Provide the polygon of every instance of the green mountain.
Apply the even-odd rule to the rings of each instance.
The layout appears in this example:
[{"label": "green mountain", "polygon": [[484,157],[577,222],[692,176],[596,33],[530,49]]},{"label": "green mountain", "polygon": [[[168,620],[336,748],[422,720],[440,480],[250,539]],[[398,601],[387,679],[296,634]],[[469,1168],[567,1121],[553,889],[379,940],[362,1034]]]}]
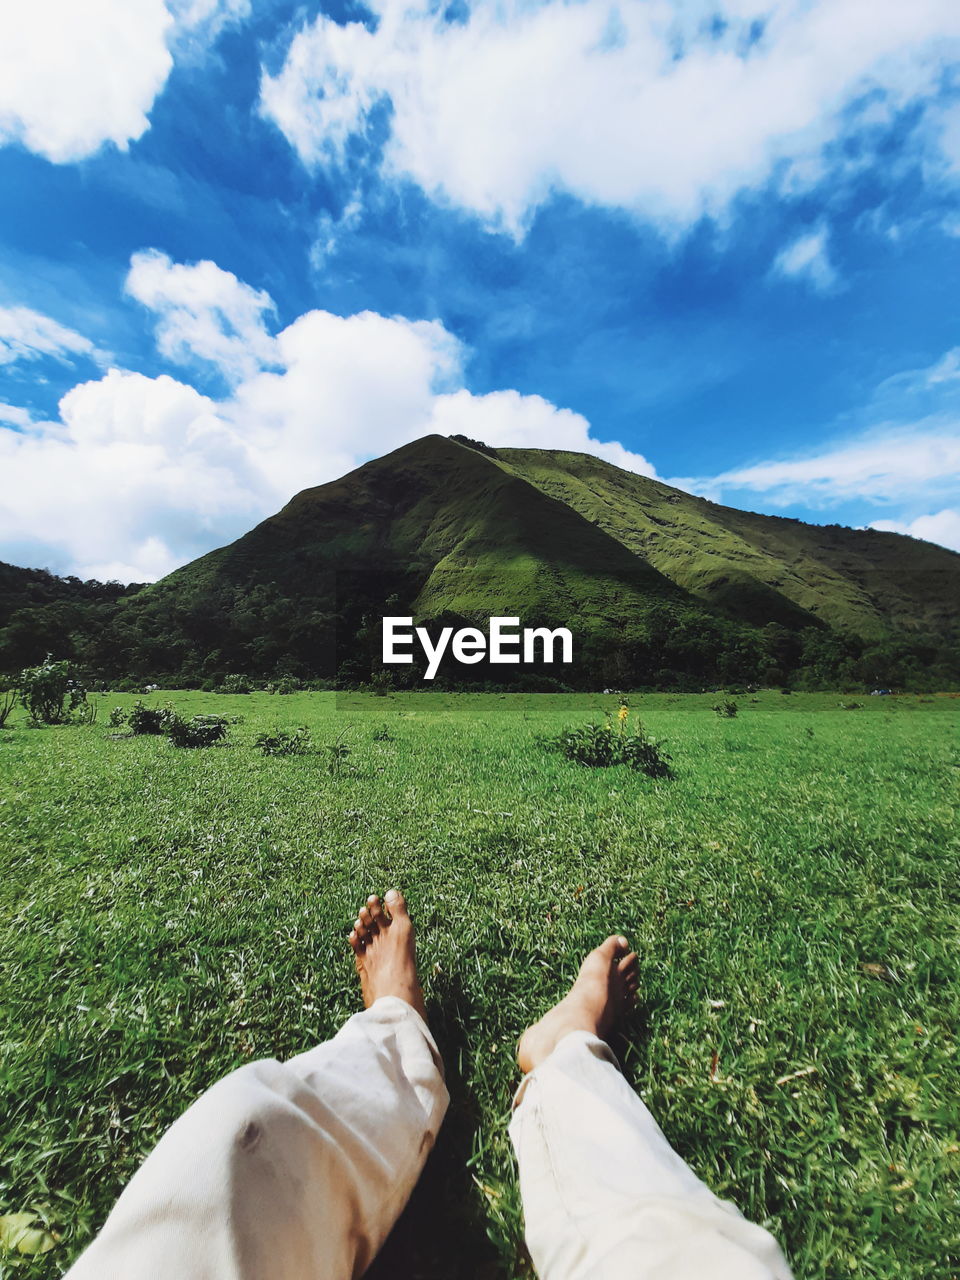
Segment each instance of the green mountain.
[{"label": "green mountain", "polygon": [[[17,609],[0,632],[0,666],[11,668],[34,659],[31,635],[106,678],[216,684],[229,673],[364,682],[379,671],[379,620],[385,613],[410,614],[426,625],[484,623],[492,615],[518,615],[525,625],[568,625],[575,636],[576,667],[563,677],[578,686],[645,684],[687,686],[720,680],[914,682],[922,677],[944,684],[960,676],[955,643],[960,624],[960,555],[901,536],[815,526],[727,509],[582,454],[540,450],[494,450],[459,437],[428,436],[368,463],[341,479],[297,494],[281,511],[232,543],[121,599],[97,599],[84,606],[53,601]],[[504,668],[456,668],[464,679],[503,678]],[[392,679],[419,681],[417,669],[391,668]]]},{"label": "green mountain", "polygon": [[688,596],[641,555],[560,500],[528,482],[512,466],[441,436],[431,436],[403,447],[331,483],[299,493],[282,510],[233,544],[187,565],[144,593],[144,597],[230,583],[242,590],[270,580],[291,593],[309,583],[344,593],[367,584],[374,596],[393,586],[406,607],[421,618],[450,613],[473,617],[514,612],[524,617],[563,622],[577,615],[620,626],[635,622],[655,607],[685,604]]}]

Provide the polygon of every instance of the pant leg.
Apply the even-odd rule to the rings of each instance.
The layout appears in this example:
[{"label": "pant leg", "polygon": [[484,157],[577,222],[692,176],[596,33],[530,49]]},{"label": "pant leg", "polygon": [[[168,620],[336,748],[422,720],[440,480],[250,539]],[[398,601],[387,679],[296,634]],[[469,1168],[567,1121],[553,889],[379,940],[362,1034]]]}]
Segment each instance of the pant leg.
[{"label": "pant leg", "polygon": [[517,1096],[509,1130],[517,1156],[528,1247],[540,1280],[582,1280],[609,1277],[621,1280],[791,1280],[791,1271],[771,1234],[747,1221],[732,1204],[719,1200],[672,1149],[645,1105],[624,1079],[607,1044],[583,1031],[564,1036],[550,1056],[524,1079]]},{"label": "pant leg", "polygon": [[350,1019],[333,1039],[287,1061],[264,1060],[246,1065],[215,1084],[171,1126],[121,1195],[100,1233],[68,1274],[70,1280],[349,1280],[365,1271],[410,1196],[449,1103],[436,1044],[422,1019],[407,1003],[390,996]]}]

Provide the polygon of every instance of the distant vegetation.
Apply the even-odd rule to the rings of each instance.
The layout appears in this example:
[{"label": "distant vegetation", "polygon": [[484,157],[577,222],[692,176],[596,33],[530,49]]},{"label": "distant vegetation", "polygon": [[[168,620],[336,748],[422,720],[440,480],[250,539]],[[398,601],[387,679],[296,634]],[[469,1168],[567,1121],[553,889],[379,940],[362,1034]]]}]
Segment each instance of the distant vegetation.
[{"label": "distant vegetation", "polygon": [[[89,686],[136,690],[155,682],[167,688],[191,687],[233,694],[267,686],[289,694],[303,687],[358,688],[373,684],[382,690],[424,687],[419,666],[383,668],[380,659],[379,613],[360,612],[357,602],[336,613],[325,599],[304,594],[288,597],[276,583],[257,586],[237,608],[234,589],[226,584],[209,587],[184,583],[178,592],[146,591],[119,604],[101,599],[63,601],[19,608],[0,626],[0,670],[11,675],[51,653],[75,662]],[[532,669],[480,666],[443,668],[433,688],[515,688],[530,691],[615,688],[689,691],[733,685],[862,691],[878,687],[922,691],[960,686],[960,641],[898,633],[870,640],[849,631],[810,626],[794,631],[774,622],[755,628],[719,614],[680,609],[648,618],[650,634],[614,648],[601,634],[576,635],[575,666]],[[435,625],[467,625],[470,620],[446,614]]]}]

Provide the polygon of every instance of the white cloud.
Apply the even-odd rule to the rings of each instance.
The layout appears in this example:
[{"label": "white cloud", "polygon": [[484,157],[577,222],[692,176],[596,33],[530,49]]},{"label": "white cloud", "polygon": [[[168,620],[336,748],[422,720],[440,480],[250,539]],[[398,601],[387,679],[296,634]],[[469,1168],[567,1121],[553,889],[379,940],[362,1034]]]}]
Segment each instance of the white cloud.
[{"label": "white cloud", "polygon": [[[846,130],[874,133],[888,125],[896,108],[933,98],[960,37],[960,5],[946,0],[752,0],[717,0],[716,4],[670,0],[551,0],[532,6],[517,0],[476,0],[463,21],[445,21],[442,8],[420,0],[372,0],[376,28],[321,15],[294,35],[280,72],[262,76],[261,111],[279,127],[307,166],[341,164],[351,139],[364,135],[379,104],[390,104],[390,134],[384,161],[387,172],[517,233],[553,190],[567,191],[588,202],[623,207],[672,227],[687,225],[705,212],[722,213],[740,191],[777,180],[796,191],[820,180],[832,162],[827,149]],[[722,31],[711,18],[727,20]]]},{"label": "white cloud", "polygon": [[274,303],[267,293],[252,288],[209,260],[190,265],[174,264],[165,254],[152,250],[134,254],[126,283],[127,292],[156,314],[159,351],[171,360],[182,362],[193,356],[214,363],[225,376],[235,381],[252,374],[262,365],[274,362],[274,341],[266,329],[265,318],[274,312]]},{"label": "white cloud", "polygon": [[960,552],[960,510],[946,508],[934,514],[924,515],[910,521],[879,520],[872,523],[869,527],[879,530],[904,534],[940,545],[956,551]]},{"label": "white cloud", "polygon": [[210,39],[230,23],[247,18],[251,12],[251,0],[166,0],[167,5],[173,14],[179,28],[184,31],[192,33],[200,32],[205,39]]},{"label": "white cloud", "polygon": [[50,356],[68,362],[79,356],[99,360],[104,358],[89,339],[43,314],[23,306],[0,308],[0,365]]},{"label": "white cloud", "polygon": [[955,347],[945,353],[942,357],[926,370],[920,371],[926,388],[934,387],[960,380],[960,347]]},{"label": "white cloud", "polygon": [[243,443],[220,416],[214,402],[164,374],[156,379],[114,369],[98,380],[77,385],[60,401],[60,425],[26,434],[0,429],[0,466],[6,479],[0,518],[0,541],[20,546],[30,544],[51,566],[89,576],[93,567],[123,562],[134,579],[150,578],[214,544],[217,530],[231,526],[237,533],[257,516],[255,467]]},{"label": "white cloud", "polygon": [[817,292],[829,293],[838,286],[838,276],[831,262],[828,249],[828,230],[822,227],[799,238],[787,247],[777,256],[772,269],[774,274],[805,281]]},{"label": "white cloud", "polygon": [[960,348],[952,348],[925,366],[902,371],[883,380],[859,409],[839,421],[836,437],[818,449],[787,456],[762,459],[715,475],[672,479],[670,483],[715,501],[760,510],[806,509],[822,511],[852,503],[858,520],[864,520],[864,507],[896,512],[896,518],[875,519],[869,527],[913,534],[952,548],[956,545],[955,509],[960,493]]},{"label": "white cloud", "polygon": [[[160,344],[172,355],[199,354],[240,376],[230,395],[217,402],[167,374],[155,378],[116,369],[73,388],[60,402],[60,423],[30,423],[30,433],[0,429],[0,464],[6,481],[0,513],[0,546],[17,547],[15,558],[86,576],[149,580],[238,535],[278,509],[298,490],[335,478],[364,461],[431,432],[463,433],[495,444],[566,448],[593,453],[650,475],[647,461],[616,444],[593,441],[587,419],[537,397],[506,391],[476,397],[463,388],[464,348],[441,323],[364,312],[346,318],[317,310],[302,315],[273,338],[263,325],[273,303],[210,262],[182,267],[156,254],[136,255],[131,273],[135,292],[158,312]],[[230,328],[252,336],[252,349],[271,365],[242,368]],[[14,407],[8,421],[25,426]]]},{"label": "white cloud", "polygon": [[281,371],[262,371],[241,385],[226,410],[241,432],[254,443],[261,471],[271,487],[272,502],[285,501],[300,488],[332,478],[365,458],[375,456],[426,433],[436,393],[458,381],[462,355],[459,343],[440,323],[385,317],[369,311],[345,318],[324,311],[308,311],[276,337]]},{"label": "white cloud", "polygon": [[27,409],[5,403],[0,403],[0,423],[5,424],[21,429],[27,429],[33,425],[33,416]]},{"label": "white cloud", "polygon": [[26,4],[12,1],[0,6],[0,143],[17,142],[57,163],[79,160],[111,142],[123,150],[149,127],[148,115],[174,64],[169,46],[212,39],[225,21],[245,15],[247,0],[171,0],[169,7],[161,0],[31,0]]},{"label": "white cloud", "polygon": [[713,497],[733,490],[765,494],[768,501],[783,506],[799,503],[815,507],[852,499],[886,502],[957,489],[960,484],[960,431],[956,424],[928,421],[881,432],[875,431],[809,456],[769,461],[730,470],[709,479],[675,481],[678,485]]},{"label": "white cloud", "polygon": [[344,233],[351,231],[360,223],[363,212],[363,206],[359,195],[355,194],[347,203],[338,217],[334,217],[327,211],[323,211],[317,219],[316,237],[310,250],[310,261],[315,269],[322,269],[330,258],[336,253]]},{"label": "white cloud", "polygon": [[560,409],[538,395],[522,395],[513,389],[476,396],[463,388],[455,392],[437,397],[433,409],[431,429],[443,435],[460,434],[503,448],[547,448],[592,454],[618,466],[654,478],[656,470],[643,456],[629,451],[617,442],[601,443],[590,437],[590,423],[580,414],[567,409]]}]

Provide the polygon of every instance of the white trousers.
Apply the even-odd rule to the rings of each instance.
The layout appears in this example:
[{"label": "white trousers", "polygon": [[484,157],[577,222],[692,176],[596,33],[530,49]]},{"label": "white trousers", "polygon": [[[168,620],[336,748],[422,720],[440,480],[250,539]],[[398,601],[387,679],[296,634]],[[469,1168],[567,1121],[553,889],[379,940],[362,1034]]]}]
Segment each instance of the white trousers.
[{"label": "white trousers", "polygon": [[[333,1039],[283,1064],[269,1060],[246,1065],[213,1086],[172,1125],[125,1189],[98,1236],[68,1273],[69,1280],[349,1280],[362,1274],[380,1248],[415,1186],[449,1103],[437,1047],[421,1017],[400,999],[385,998],[349,1020]],[[585,1280],[588,1276],[638,1280],[789,1280],[790,1273],[773,1238],[712,1195],[672,1150],[640,1099],[624,1081],[607,1046],[594,1037],[574,1032],[521,1084],[510,1128],[518,1159],[528,1244],[540,1280]]]},{"label": "white trousers", "polygon": [[69,1280],[349,1280],[362,1274],[379,1249],[414,1188],[449,1103],[439,1053],[427,1026],[409,1004],[390,996],[350,1019],[334,1038],[282,1064],[270,1059],[245,1065],[214,1085],[171,1126],[124,1190],[97,1237],[68,1273]]},{"label": "white trousers", "polygon": [[645,1105],[624,1079],[608,1046],[594,1035],[578,1031],[564,1036],[550,1056],[524,1079],[517,1094],[510,1132],[517,1156],[528,1249],[540,1280],[789,1280],[792,1273],[770,1233],[748,1222],[734,1206],[717,1198],[673,1150]]}]

